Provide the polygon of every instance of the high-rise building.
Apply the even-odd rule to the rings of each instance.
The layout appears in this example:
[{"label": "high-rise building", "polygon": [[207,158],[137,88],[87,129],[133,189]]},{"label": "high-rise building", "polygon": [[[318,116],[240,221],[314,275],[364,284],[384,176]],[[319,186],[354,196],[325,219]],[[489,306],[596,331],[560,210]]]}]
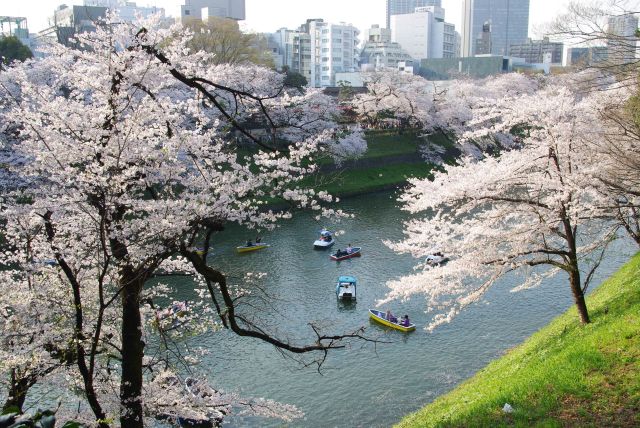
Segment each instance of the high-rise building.
[{"label": "high-rise building", "polygon": [[233,19],[237,21],[246,19],[245,12],[245,0],[184,0],[185,4],[181,6],[181,19],[183,22],[191,19],[198,19],[205,20],[209,17],[213,17]]},{"label": "high-rise building", "polygon": [[636,31],[638,28],[638,18],[633,12],[621,15],[607,17],[607,43],[609,60],[619,64],[632,62],[636,60],[636,54],[639,40],[636,36]]},{"label": "high-rise building", "polygon": [[438,6],[417,7],[413,13],[391,15],[391,33],[392,41],[397,43],[412,57],[417,60],[425,58],[435,58],[454,57],[456,52],[456,34],[454,25],[444,22],[445,12],[443,8]]},{"label": "high-rise building", "polygon": [[444,23],[443,46],[443,58],[452,58],[459,57],[459,35],[455,29],[455,25],[450,23]]},{"label": "high-rise building", "polygon": [[324,87],[336,85],[335,77],[336,73],[353,72],[357,70],[359,57],[358,40],[359,30],[350,24],[341,23],[335,24],[325,22],[321,19],[310,19],[297,30],[293,31],[283,28],[270,37],[279,47],[276,57],[282,57],[282,66],[286,66],[306,77],[310,87]]},{"label": "high-rise building", "polygon": [[463,0],[462,56],[472,56],[476,54],[477,39],[487,36],[483,32],[483,26],[488,22],[491,27],[491,49],[490,53],[494,55],[508,55],[510,45],[525,43],[528,37],[529,15],[530,0]]},{"label": "high-rise building", "polygon": [[441,7],[441,0],[386,0],[386,28],[390,29],[391,16],[396,15],[413,13],[417,7],[434,6]]}]

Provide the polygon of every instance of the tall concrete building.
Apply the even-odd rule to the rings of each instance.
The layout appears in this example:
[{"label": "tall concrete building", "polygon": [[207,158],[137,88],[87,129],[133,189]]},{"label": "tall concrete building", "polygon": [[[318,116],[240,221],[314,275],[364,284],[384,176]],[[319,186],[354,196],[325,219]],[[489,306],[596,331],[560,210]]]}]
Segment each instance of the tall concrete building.
[{"label": "tall concrete building", "polygon": [[181,20],[184,22],[193,19],[200,19],[205,20],[209,17],[213,17],[233,19],[237,21],[246,19],[245,10],[245,0],[184,0],[185,4],[181,6]]},{"label": "tall concrete building", "polygon": [[445,22],[445,10],[439,6],[417,7],[413,13],[391,15],[391,35],[392,41],[397,43],[412,57],[418,61],[425,58],[433,58],[454,57],[457,49],[456,44],[457,39],[454,25]]},{"label": "tall concrete building", "polygon": [[634,14],[629,13],[621,15],[607,17],[607,44],[609,60],[618,63],[628,63],[636,60],[636,53],[638,50],[638,39],[636,36],[636,31],[638,28],[638,17]]},{"label": "tall concrete building", "polygon": [[[530,0],[463,0],[462,56],[472,56],[476,54],[477,39],[488,36],[483,31],[483,27],[488,23],[491,28],[490,35],[491,55],[508,55],[510,45],[526,43],[528,37],[529,15]],[[482,42],[483,46],[488,45],[486,40]]]},{"label": "tall concrete building", "polygon": [[335,73],[353,72],[357,71],[359,58],[358,40],[359,30],[350,24],[341,23],[335,24],[325,22],[321,19],[310,19],[298,29],[294,31],[283,28],[269,37],[278,45],[278,52],[274,52],[274,58],[281,58],[282,63],[277,65],[286,66],[306,77],[309,85],[313,87],[336,86]]},{"label": "tall concrete building", "polygon": [[390,29],[391,17],[392,15],[409,14],[414,12],[416,7],[434,6],[441,7],[441,0],[386,0],[386,28]]},{"label": "tall concrete building", "polygon": [[443,46],[443,58],[452,58],[459,57],[459,35],[455,29],[455,25],[450,23],[444,23]]}]

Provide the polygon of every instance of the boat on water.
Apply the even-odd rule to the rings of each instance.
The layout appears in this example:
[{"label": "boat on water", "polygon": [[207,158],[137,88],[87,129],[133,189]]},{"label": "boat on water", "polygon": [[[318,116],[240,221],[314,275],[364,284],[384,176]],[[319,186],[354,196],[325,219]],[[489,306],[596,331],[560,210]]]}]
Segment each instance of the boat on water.
[{"label": "boat on water", "polygon": [[427,256],[425,261],[428,265],[433,266],[443,264],[449,261],[448,257],[444,256],[444,254],[440,252],[435,253]]},{"label": "boat on water", "polygon": [[331,260],[338,261],[339,261],[361,256],[361,247],[353,247],[350,252],[346,250],[345,251],[337,252],[331,255],[330,256]]},{"label": "boat on water", "polygon": [[356,300],[357,281],[355,277],[347,276],[339,276],[336,287],[336,294],[338,299],[351,300]]},{"label": "boat on water", "polygon": [[325,249],[331,247],[335,242],[333,235],[330,231],[324,229],[320,231],[320,236],[314,243],[314,248],[319,249]]},{"label": "boat on water", "polygon": [[236,247],[236,251],[239,253],[244,253],[251,252],[264,249],[270,247],[270,244],[263,243],[259,243],[257,244],[241,246]]},{"label": "boat on water", "polygon": [[379,323],[397,330],[405,332],[410,332],[415,330],[415,324],[411,323],[407,326],[401,325],[399,321],[394,318],[391,320],[387,319],[387,316],[385,312],[380,311],[372,309],[369,309],[369,318]]}]

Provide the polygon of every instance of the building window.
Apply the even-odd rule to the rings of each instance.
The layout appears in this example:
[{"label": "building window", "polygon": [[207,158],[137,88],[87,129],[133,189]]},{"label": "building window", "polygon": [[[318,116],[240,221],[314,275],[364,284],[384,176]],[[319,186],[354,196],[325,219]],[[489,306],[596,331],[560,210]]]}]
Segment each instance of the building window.
[{"label": "building window", "polygon": [[190,15],[190,11],[188,10],[184,10],[184,14],[185,16],[189,16]]}]

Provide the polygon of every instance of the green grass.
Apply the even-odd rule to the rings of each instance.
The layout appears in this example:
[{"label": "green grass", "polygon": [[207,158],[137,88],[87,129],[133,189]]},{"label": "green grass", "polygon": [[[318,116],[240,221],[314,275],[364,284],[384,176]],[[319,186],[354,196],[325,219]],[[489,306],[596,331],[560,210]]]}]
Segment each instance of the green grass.
[{"label": "green grass", "polygon": [[365,139],[367,140],[368,150],[363,156],[365,158],[374,158],[417,153],[420,145],[425,143],[424,139],[417,136],[416,132],[410,131],[400,135],[396,132],[370,131],[365,134]]},{"label": "green grass", "polygon": [[[397,427],[494,427],[498,426],[579,427],[623,427],[640,426],[640,253],[589,296],[587,301],[592,323],[582,327],[574,307],[557,318],[522,344],[490,364],[465,383],[400,422]],[[508,402],[516,410],[508,415],[500,409]]]}]

